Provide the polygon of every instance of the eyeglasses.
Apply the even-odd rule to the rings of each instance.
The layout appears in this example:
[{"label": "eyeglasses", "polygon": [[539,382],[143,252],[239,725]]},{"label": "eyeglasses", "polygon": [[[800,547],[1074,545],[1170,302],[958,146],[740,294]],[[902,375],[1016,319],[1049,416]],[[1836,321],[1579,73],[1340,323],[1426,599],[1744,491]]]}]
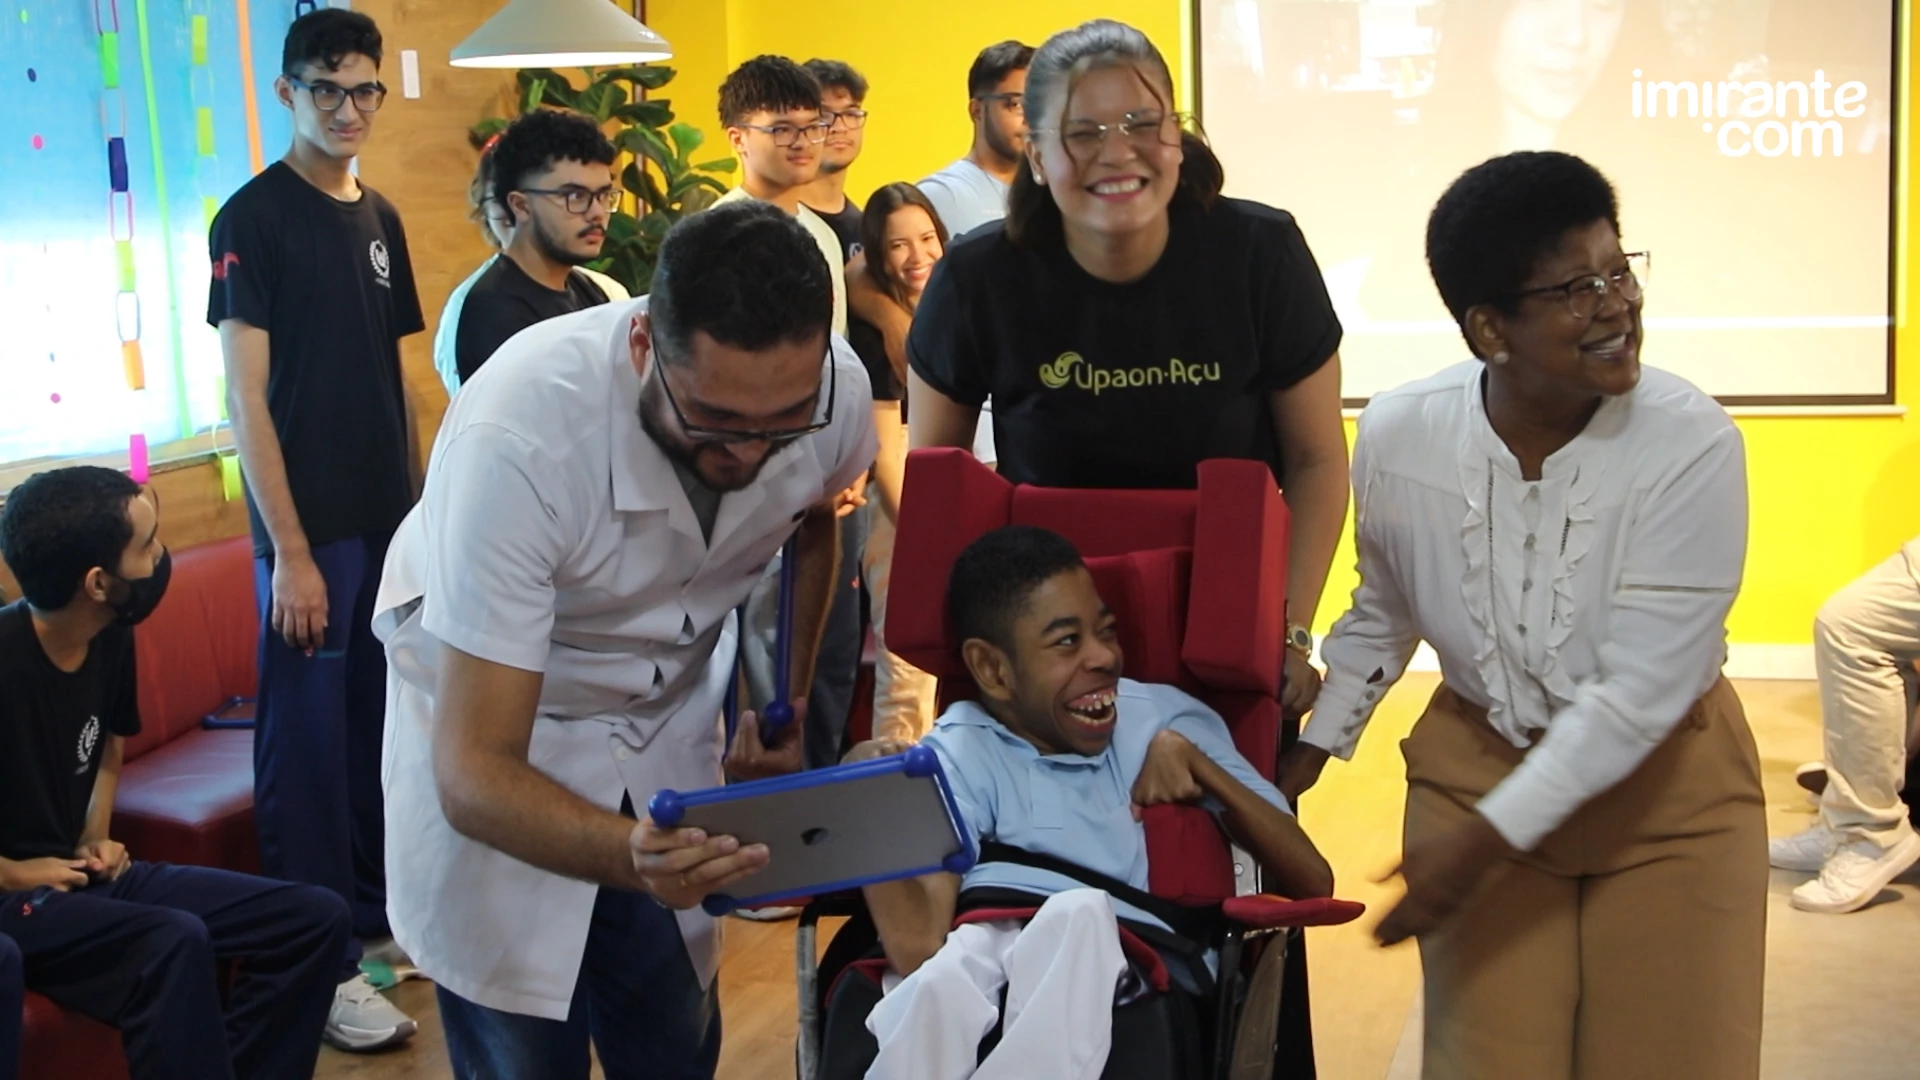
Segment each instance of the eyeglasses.
[{"label": "eyeglasses", "polygon": [[376,112],[383,103],[387,90],[384,84],[377,82],[365,83],[349,88],[325,80],[309,83],[289,75],[287,79],[291,86],[309,91],[316,108],[324,112],[336,112],[350,96],[353,100],[356,110],[364,114]]},{"label": "eyeglasses", "polygon": [[800,427],[775,430],[744,430],[696,425],[689,422],[678,404],[664,370],[666,366],[656,349],[651,367],[655,370],[677,422],[686,435],[696,440],[729,445],[760,442],[785,443],[823,430],[831,424],[837,391],[837,371],[833,362],[831,340],[829,336],[828,351],[823,363],[828,369],[828,393],[824,419]]},{"label": "eyeglasses", "polygon": [[849,131],[858,130],[863,127],[869,114],[866,110],[857,107],[844,110],[823,112],[823,121],[829,125],[829,129],[837,126]]},{"label": "eyeglasses", "polygon": [[1145,153],[1159,146],[1179,146],[1181,135],[1193,126],[1191,113],[1130,113],[1116,123],[1104,124],[1087,121],[1071,121],[1058,128],[1032,130],[1033,135],[1058,134],[1070,157],[1077,161],[1087,161],[1099,155],[1110,134],[1117,133],[1138,152]]},{"label": "eyeglasses", "polygon": [[832,121],[827,118],[804,126],[787,123],[778,123],[771,125],[739,124],[734,126],[768,134],[776,147],[791,148],[803,135],[808,143],[817,145],[825,142]]},{"label": "eyeglasses", "polygon": [[611,208],[618,196],[617,190],[610,186],[592,190],[579,187],[566,187],[558,189],[517,189],[524,194],[549,196],[561,199],[568,213],[576,215],[585,215],[592,206]]},{"label": "eyeglasses", "polygon": [[1629,304],[1642,300],[1650,272],[1650,252],[1637,252],[1624,255],[1625,266],[1607,275],[1586,275],[1561,284],[1524,290],[1510,295],[1515,300],[1537,295],[1560,294],[1569,311],[1578,319],[1589,320],[1595,317],[1610,294],[1616,294]]},{"label": "eyeglasses", "polygon": [[1006,92],[1004,93],[991,93],[976,96],[975,100],[996,103],[1010,113],[1024,113],[1023,92]]}]

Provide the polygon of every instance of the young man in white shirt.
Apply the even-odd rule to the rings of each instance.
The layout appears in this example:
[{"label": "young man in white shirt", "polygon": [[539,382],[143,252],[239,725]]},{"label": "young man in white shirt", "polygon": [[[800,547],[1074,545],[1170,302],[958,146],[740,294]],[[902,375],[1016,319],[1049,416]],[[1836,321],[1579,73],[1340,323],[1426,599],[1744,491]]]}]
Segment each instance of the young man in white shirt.
[{"label": "young man in white shirt", "polygon": [[832,332],[843,337],[846,332],[846,295],[840,242],[830,226],[802,203],[802,194],[819,175],[822,145],[826,142],[831,121],[823,119],[820,82],[805,68],[786,57],[763,55],[745,62],[727,77],[720,88],[720,120],[742,165],[742,184],[716,201],[715,206],[751,199],[771,203],[797,218],[814,238],[831,274],[834,300]]},{"label": "young man in white shirt", "polygon": [[1004,215],[1008,191],[1026,146],[1027,122],[1022,104],[1028,68],[1035,50],[1011,39],[986,48],[976,58],[968,74],[968,110],[975,134],[968,154],[919,182],[918,186],[936,208],[951,237],[957,238]]},{"label": "young man in white shirt", "polygon": [[[522,1080],[587,1080],[590,1039],[607,1077],[712,1078],[719,1051],[717,924],[696,907],[702,897],[765,864],[766,849],[651,825],[643,808],[660,788],[699,789],[723,783],[722,706],[738,639],[732,615],[789,536],[799,534],[795,682],[806,685],[835,567],[837,529],[828,501],[864,471],[877,451],[864,367],[830,332],[832,287],[809,234],[777,209],[751,203],[696,214],[674,227],[661,250],[650,297],[543,321],[507,342],[453,402],[437,438],[424,496],[396,536],[373,619],[391,660],[386,771],[392,921],[397,939],[437,986],[454,1074]],[[743,713],[726,769],[740,779],[796,769],[807,704],[795,702],[796,719],[764,744],[754,713]]]}]

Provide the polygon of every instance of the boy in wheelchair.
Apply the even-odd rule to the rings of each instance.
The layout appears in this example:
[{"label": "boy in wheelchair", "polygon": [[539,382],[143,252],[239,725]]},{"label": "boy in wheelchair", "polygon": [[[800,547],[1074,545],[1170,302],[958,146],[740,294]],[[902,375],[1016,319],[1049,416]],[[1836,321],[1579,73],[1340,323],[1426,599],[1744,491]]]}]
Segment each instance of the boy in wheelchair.
[{"label": "boy in wheelchair", "polygon": [[[949,580],[948,610],[979,700],[953,704],[923,741],[938,753],[960,813],[985,847],[982,860],[962,878],[945,873],[867,887],[863,893],[890,966],[884,996],[866,1020],[880,1047],[868,1078],[1100,1077],[1107,1061],[1116,999],[1131,992],[1121,925],[1151,937],[1166,921],[1081,880],[1111,878],[1119,890],[1136,896],[1149,885],[1142,808],[1165,803],[1201,804],[1263,868],[1267,889],[1299,899],[1331,896],[1332,870],[1296,822],[1281,794],[1238,753],[1220,716],[1177,688],[1125,682],[1114,622],[1074,546],[1047,530],[1016,525],[983,535],[958,558]],[[1039,906],[1029,922],[995,918],[953,926],[965,894],[994,897],[989,907]],[[854,747],[848,761],[883,756],[905,748],[883,740]],[[997,1022],[1002,1039],[983,1061],[977,1050]],[[1044,867],[1051,861],[1085,869],[1078,878]],[[995,849],[1029,856],[1017,862],[993,855]]]}]

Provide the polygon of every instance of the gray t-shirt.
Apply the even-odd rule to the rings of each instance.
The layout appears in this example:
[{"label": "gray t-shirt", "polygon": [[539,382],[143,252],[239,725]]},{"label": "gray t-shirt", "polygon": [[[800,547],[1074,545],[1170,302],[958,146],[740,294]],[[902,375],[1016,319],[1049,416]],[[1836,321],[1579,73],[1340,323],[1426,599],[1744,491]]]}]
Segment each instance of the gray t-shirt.
[{"label": "gray t-shirt", "polygon": [[722,494],[706,486],[692,470],[676,459],[670,459],[672,466],[695,513],[705,538],[710,544]]},{"label": "gray t-shirt", "polygon": [[1004,218],[1009,186],[967,158],[962,158],[920,181],[917,186],[934,206],[951,238],[957,238],[985,224]]}]

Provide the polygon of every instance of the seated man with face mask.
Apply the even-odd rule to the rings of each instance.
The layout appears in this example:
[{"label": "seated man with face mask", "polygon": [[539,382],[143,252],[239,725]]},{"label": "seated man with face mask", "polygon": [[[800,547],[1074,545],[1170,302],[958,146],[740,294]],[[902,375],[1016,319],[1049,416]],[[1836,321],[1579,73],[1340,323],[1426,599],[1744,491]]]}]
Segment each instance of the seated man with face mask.
[{"label": "seated man with face mask", "polygon": [[[159,541],[156,498],[120,472],[77,466],[39,474],[13,490],[0,514],[0,554],[20,584],[25,598],[0,608],[0,940],[10,940],[22,961],[25,988],[120,1030],[132,1075],[143,1080],[228,1080],[238,1077],[288,1079],[312,1076],[351,925],[346,903],[329,890],[205,868],[141,863],[108,835],[126,739],[140,732],[132,625],[152,614],[166,590],[171,562]],[[238,978],[222,999],[220,961],[242,957]]]}]

